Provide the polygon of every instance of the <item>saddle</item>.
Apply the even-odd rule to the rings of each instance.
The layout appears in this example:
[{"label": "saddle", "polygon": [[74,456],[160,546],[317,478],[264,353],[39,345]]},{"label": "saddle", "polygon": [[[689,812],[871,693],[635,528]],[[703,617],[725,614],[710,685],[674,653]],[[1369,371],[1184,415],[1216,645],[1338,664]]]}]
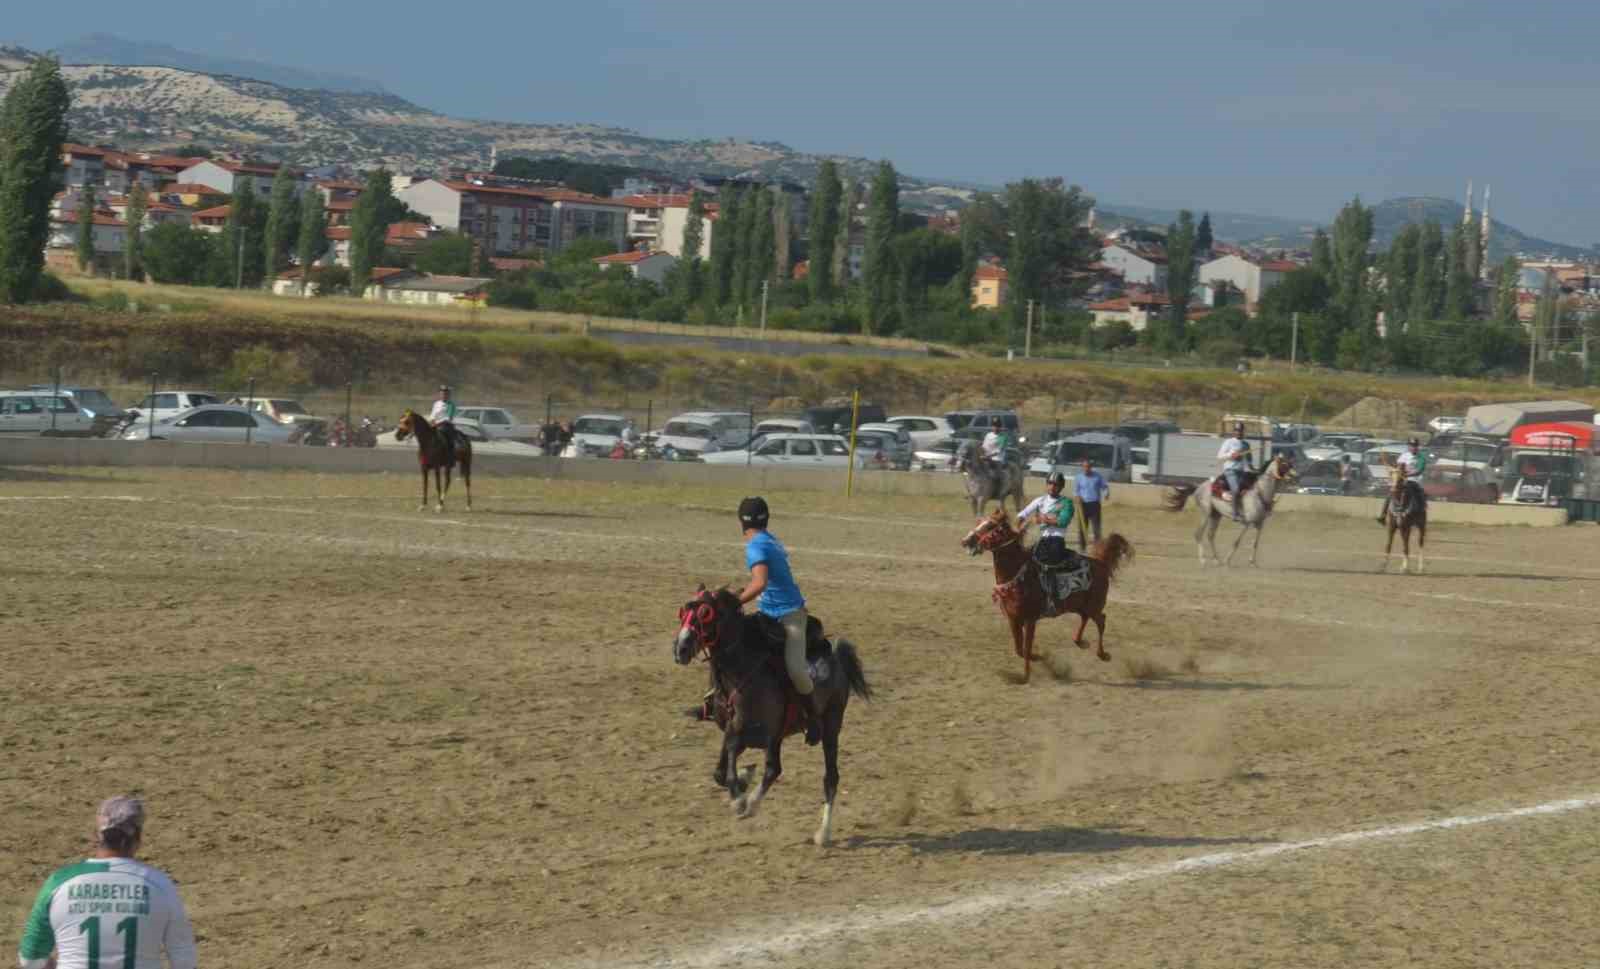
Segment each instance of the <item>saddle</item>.
[{"label": "saddle", "polygon": [[1060,550],[1064,553],[1057,561],[1046,561],[1051,557],[1047,551],[1042,558],[1036,545],[1033,560],[1038,565],[1045,606],[1044,613],[1046,617],[1060,616],[1067,598],[1092,586],[1092,559],[1078,554],[1063,545]]},{"label": "saddle", "polygon": [[1395,515],[1402,518],[1411,513],[1414,509],[1426,507],[1426,494],[1418,482],[1414,480],[1408,480],[1400,487],[1398,499],[1393,502],[1392,510]]},{"label": "saddle", "polygon": [[[1228,489],[1228,483],[1225,476],[1217,476],[1211,482],[1211,493],[1213,498],[1222,501],[1232,501],[1232,496]],[[1241,492],[1249,491],[1260,477],[1259,472],[1251,471],[1242,471],[1238,474]]]},{"label": "saddle", "polygon": [[[770,652],[770,658],[776,660],[779,670],[783,669],[784,651],[786,636],[783,626],[779,621],[759,612],[748,615],[747,621],[754,622]],[[831,650],[831,645],[824,635],[822,621],[816,617],[807,615],[807,660],[808,664],[825,657]]]},{"label": "saddle", "polygon": [[[780,733],[786,737],[802,731],[804,723],[800,696],[795,691],[787,671],[784,658],[785,632],[780,622],[758,611],[746,617],[760,632],[761,640],[767,648],[766,664],[769,670],[784,687],[786,702]],[[824,636],[823,624],[817,617],[808,615],[806,660],[814,684],[820,684],[831,677],[830,660],[833,646]],[[714,697],[708,697],[702,719],[715,720],[720,728],[725,729],[737,699],[737,689],[733,696],[724,696],[718,691]]]}]

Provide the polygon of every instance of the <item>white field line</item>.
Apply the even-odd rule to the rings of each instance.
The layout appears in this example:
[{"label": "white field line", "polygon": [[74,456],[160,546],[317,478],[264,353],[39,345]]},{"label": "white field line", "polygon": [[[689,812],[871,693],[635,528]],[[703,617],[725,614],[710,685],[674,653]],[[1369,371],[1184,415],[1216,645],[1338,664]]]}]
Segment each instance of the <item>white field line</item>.
[{"label": "white field line", "polygon": [[1600,793],[1492,813],[1461,816],[1348,832],[1254,848],[1211,853],[1170,862],[1103,873],[1078,874],[1022,884],[1008,883],[985,892],[946,901],[892,906],[866,912],[844,913],[827,919],[740,927],[727,937],[688,951],[630,961],[587,961],[568,965],[617,969],[703,969],[771,961],[841,940],[897,930],[968,924],[996,912],[1041,910],[1126,885],[1265,861],[1292,853],[1366,844],[1430,833],[1544,816],[1557,816],[1600,806]]},{"label": "white field line", "polygon": [[1579,605],[1550,601],[1519,601],[1474,597],[1451,593],[1431,593],[1411,592],[1412,596],[1432,599],[1502,607],[1515,607],[1533,610],[1568,610],[1584,612],[1600,611],[1600,604],[1592,605]]}]

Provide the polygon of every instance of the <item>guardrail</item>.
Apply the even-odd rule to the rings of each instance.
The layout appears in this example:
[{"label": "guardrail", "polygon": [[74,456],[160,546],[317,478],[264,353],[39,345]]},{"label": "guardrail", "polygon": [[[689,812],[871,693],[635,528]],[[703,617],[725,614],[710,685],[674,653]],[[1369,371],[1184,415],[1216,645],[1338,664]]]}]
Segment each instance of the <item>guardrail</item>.
[{"label": "guardrail", "polygon": [[[332,473],[417,472],[417,456],[414,450],[391,448],[348,448],[126,441],[26,437],[0,440],[0,466],[194,467],[247,470],[306,470]],[[846,470],[729,466],[685,462],[517,457],[484,454],[475,456],[473,471],[499,475],[615,483],[674,484],[743,490],[747,494],[765,491],[846,492]],[[1429,508],[1430,523],[1445,524],[1553,526],[1567,523],[1570,509],[1435,502]],[[963,476],[949,473],[876,471],[855,476],[854,489],[857,494],[966,498]],[[1376,516],[1381,499],[1290,494],[1278,498],[1278,510],[1370,519]],[[1112,504],[1148,508],[1161,507],[1166,488],[1152,485],[1121,484],[1113,486]]]}]

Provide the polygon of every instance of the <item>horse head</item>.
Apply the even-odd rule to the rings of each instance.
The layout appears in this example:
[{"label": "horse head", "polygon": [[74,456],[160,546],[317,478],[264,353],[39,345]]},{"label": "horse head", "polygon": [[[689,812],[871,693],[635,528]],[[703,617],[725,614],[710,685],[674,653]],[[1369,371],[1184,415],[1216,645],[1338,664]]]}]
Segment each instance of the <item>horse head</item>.
[{"label": "horse head", "polygon": [[395,431],[396,441],[403,441],[414,432],[414,422],[419,418],[412,410],[406,409],[398,422]]},{"label": "horse head", "polygon": [[975,527],[962,539],[961,546],[968,550],[969,554],[975,556],[984,551],[993,551],[1017,539],[1018,535],[1012,529],[1003,509],[996,509],[987,516],[979,520]]},{"label": "horse head", "polygon": [[1299,476],[1294,467],[1292,456],[1285,453],[1281,453],[1272,460],[1270,467],[1270,472],[1277,481],[1291,480]]},{"label": "horse head", "polygon": [[679,611],[680,628],[674,639],[673,654],[676,663],[686,665],[703,652],[709,657],[730,635],[737,636],[739,601],[726,587],[713,593],[702,584],[697,587],[696,594]]}]

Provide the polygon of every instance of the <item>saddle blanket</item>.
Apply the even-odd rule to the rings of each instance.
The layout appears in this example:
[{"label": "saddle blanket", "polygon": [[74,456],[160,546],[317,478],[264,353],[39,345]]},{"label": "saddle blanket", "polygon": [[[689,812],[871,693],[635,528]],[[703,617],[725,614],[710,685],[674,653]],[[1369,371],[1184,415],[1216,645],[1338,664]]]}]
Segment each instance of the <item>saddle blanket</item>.
[{"label": "saddle blanket", "polygon": [[1072,595],[1089,588],[1092,583],[1092,559],[1078,555],[1072,564],[1061,569],[1041,570],[1041,581],[1044,590],[1047,614],[1051,616],[1059,614],[1065,601]]}]

